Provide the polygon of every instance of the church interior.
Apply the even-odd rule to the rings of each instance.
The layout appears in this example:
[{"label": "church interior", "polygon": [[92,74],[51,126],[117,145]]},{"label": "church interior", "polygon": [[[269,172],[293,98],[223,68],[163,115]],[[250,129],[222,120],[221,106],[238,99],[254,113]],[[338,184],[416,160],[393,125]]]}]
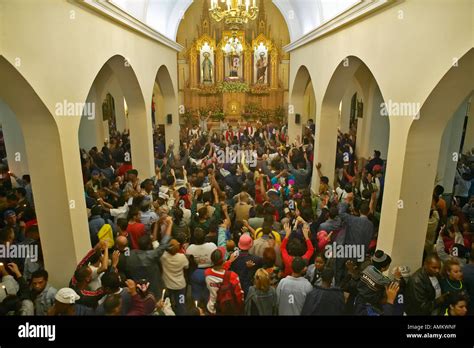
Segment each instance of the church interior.
[{"label": "church interior", "polygon": [[[226,227],[230,237],[238,223],[241,228],[229,260],[246,255],[245,238],[256,247],[260,227],[244,227],[260,218],[258,209],[269,211],[278,237],[268,245],[283,244],[293,233],[304,249],[281,273],[292,278],[309,247],[318,249],[321,223],[342,221],[342,229],[327,229],[326,245],[348,246],[350,237],[359,240],[366,206],[370,208],[371,231],[367,243],[353,242],[364,249],[363,256],[375,262],[388,254],[392,265],[383,271],[387,277],[408,268],[413,275],[423,264],[460,256],[467,265],[474,241],[474,120],[471,106],[474,88],[473,1],[465,0],[0,0],[0,208],[3,245],[33,243],[39,246],[39,261],[22,264],[19,273],[47,270],[51,286],[61,290],[76,289],[100,292],[103,287],[80,287],[83,272],[91,271],[100,285],[97,269],[119,267],[120,237],[126,237],[128,253],[146,252],[144,235],[163,247],[157,288],[156,301],[161,296],[166,309],[165,290],[175,314],[184,311],[174,302],[179,294],[191,294],[192,280],[180,286],[182,274],[166,265],[176,242],[186,255],[204,228],[207,243],[226,249],[232,238],[221,241],[218,230]],[[248,151],[235,166],[219,163],[218,154],[227,147],[238,154]],[[82,270],[85,255],[108,242],[95,265]],[[256,285],[253,279],[246,280],[234,262],[231,267],[239,277],[245,297]],[[212,303],[192,298],[202,313],[217,313]],[[215,223],[202,220],[202,212],[196,205],[220,214]],[[174,234],[183,216],[190,238],[182,240]],[[0,250],[0,266],[16,274],[7,258]],[[463,256],[455,255],[446,242],[465,247]],[[215,251],[205,272],[216,271]],[[247,168],[253,152],[258,168]],[[316,250],[305,266],[316,262]],[[281,306],[280,313],[295,313]],[[341,211],[347,202],[351,213]]]}]

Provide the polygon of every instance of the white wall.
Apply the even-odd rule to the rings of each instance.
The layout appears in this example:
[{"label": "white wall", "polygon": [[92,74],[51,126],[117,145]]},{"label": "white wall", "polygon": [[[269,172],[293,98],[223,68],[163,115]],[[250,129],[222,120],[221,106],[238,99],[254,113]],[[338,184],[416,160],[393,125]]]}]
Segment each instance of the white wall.
[{"label": "white wall", "polygon": [[376,84],[372,83],[369,90],[369,94],[366,104],[364,102],[363,119],[359,119],[363,124],[362,129],[364,130],[357,139],[357,152],[359,157],[368,158],[373,156],[374,149],[381,152],[381,158],[386,159],[387,157],[390,131],[389,128],[389,120],[387,116],[381,115],[381,104],[383,103],[383,99],[380,90]]},{"label": "white wall", "polygon": [[459,158],[459,151],[464,122],[467,109],[467,101],[460,106],[447,125],[442,138],[438,164],[437,177],[437,184],[442,185],[445,189],[445,193],[453,193],[453,188],[454,180],[457,164],[456,159]]},{"label": "white wall", "polygon": [[29,174],[28,163],[24,140],[22,131],[15,114],[12,111],[7,104],[5,104],[0,98],[0,123],[2,126],[3,134],[7,155],[9,170],[20,178],[25,174]]}]

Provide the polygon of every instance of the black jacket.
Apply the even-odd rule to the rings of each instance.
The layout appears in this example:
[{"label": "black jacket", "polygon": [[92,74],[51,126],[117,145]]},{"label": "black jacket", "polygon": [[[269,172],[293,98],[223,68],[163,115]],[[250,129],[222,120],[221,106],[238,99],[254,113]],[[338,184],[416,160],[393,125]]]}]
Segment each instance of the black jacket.
[{"label": "black jacket", "polygon": [[317,286],[306,296],[304,305],[302,310],[301,315],[306,316],[312,315],[315,316],[340,315],[344,315],[345,303],[343,291],[339,288],[325,288]]},{"label": "black jacket", "polygon": [[425,268],[420,268],[409,278],[405,294],[406,298],[406,311],[408,315],[418,315],[431,316],[434,310],[438,310],[438,306],[435,301],[436,293],[428,275],[424,269]]}]

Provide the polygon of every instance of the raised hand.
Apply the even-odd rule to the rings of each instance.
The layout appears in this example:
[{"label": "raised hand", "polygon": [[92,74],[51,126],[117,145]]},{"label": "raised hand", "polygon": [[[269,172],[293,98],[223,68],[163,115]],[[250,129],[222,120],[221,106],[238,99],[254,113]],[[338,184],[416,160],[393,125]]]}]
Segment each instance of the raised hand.
[{"label": "raised hand", "polygon": [[286,235],[286,237],[289,237],[292,231],[292,230],[289,223],[287,223],[289,222],[285,223],[284,228]]},{"label": "raised hand", "polygon": [[386,287],[387,303],[392,304],[393,304],[395,300],[397,295],[400,288],[399,284],[396,282],[392,282],[391,284]]}]

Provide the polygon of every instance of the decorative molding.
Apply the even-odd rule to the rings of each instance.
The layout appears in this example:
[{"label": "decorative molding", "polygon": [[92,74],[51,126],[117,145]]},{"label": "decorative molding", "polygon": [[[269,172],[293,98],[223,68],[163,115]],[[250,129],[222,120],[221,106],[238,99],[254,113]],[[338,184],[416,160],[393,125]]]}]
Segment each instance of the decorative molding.
[{"label": "decorative molding", "polygon": [[283,47],[286,52],[290,52],[338,29],[348,24],[357,20],[366,15],[390,4],[395,2],[397,0],[362,0],[362,1],[349,8],[337,16],[321,25],[297,40]]},{"label": "decorative molding", "polygon": [[178,52],[182,51],[184,47],[144,23],[140,20],[132,16],[116,5],[108,1],[98,0],[82,0],[81,3],[87,6],[96,12],[124,25],[129,28],[146,36]]}]

